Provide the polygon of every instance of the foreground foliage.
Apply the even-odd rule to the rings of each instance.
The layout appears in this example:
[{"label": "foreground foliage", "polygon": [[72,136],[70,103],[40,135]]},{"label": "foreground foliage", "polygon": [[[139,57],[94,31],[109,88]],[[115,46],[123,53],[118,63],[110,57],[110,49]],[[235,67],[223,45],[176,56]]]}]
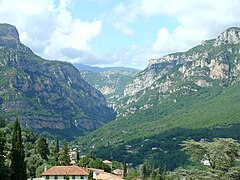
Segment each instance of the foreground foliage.
[{"label": "foreground foliage", "polygon": [[192,140],[186,141],[181,145],[184,151],[189,155],[191,160],[197,163],[199,163],[204,160],[209,162],[208,166],[204,166],[200,164],[190,167],[186,169],[180,168],[173,172],[171,176],[175,179],[183,179],[187,180],[194,179],[200,179],[233,180],[240,179],[240,167],[237,163],[238,158],[240,151],[240,145],[237,141],[230,138],[225,139],[224,138],[214,139],[213,143],[204,141],[202,142],[197,142]]}]

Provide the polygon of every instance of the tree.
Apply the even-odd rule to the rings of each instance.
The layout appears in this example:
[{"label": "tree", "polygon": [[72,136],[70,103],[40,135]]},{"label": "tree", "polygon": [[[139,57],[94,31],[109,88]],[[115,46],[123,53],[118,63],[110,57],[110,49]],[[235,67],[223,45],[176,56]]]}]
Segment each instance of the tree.
[{"label": "tree", "polygon": [[37,168],[43,164],[44,162],[44,161],[40,156],[39,154],[34,153],[34,149],[33,149],[29,152],[32,154],[28,157],[27,158],[27,174],[29,178],[33,178],[36,177],[36,172]]},{"label": "tree", "polygon": [[218,170],[227,170],[235,165],[235,161],[238,154],[239,149],[239,145],[236,140],[234,140],[230,138],[219,138],[213,140],[215,141],[211,142],[197,142],[193,140],[186,141],[182,144],[183,150],[187,152],[190,156],[191,160],[199,162],[203,160],[207,160],[209,163],[211,168]]},{"label": "tree", "polygon": [[89,163],[94,159],[89,158],[91,157],[86,156],[81,158],[80,158],[79,162],[79,166],[82,167],[86,168],[89,167]]},{"label": "tree", "polygon": [[90,167],[93,168],[102,169],[106,172],[111,172],[111,167],[110,166],[105,164],[105,163],[102,162],[102,159],[96,158],[96,159],[91,161],[89,164]]},{"label": "tree", "polygon": [[37,151],[42,158],[43,159],[47,161],[48,160],[48,156],[50,152],[48,146],[47,140],[45,138],[41,137],[37,142]]},{"label": "tree", "polygon": [[48,157],[52,160],[50,160],[52,165],[59,165],[60,164],[59,161],[59,135],[56,136],[55,145],[51,151],[52,152],[50,157]]},{"label": "tree", "polygon": [[155,167],[153,163],[151,170],[150,178],[153,179],[155,179],[156,175]]},{"label": "tree", "polygon": [[89,180],[93,180],[93,171],[90,171],[89,174],[88,178]]},{"label": "tree", "polygon": [[25,156],[24,147],[22,142],[21,129],[20,124],[18,119],[17,117],[14,126],[12,137],[12,146],[10,154],[11,163],[10,168],[10,179],[13,180],[25,180],[27,179],[26,170],[26,163],[24,160]]},{"label": "tree", "polygon": [[5,164],[5,157],[4,159],[5,155],[4,150],[6,141],[4,136],[1,130],[0,131],[0,174],[3,179],[3,180],[8,179],[9,175],[8,174],[9,172],[7,166]]},{"label": "tree", "polygon": [[150,176],[151,172],[151,167],[148,161],[146,160],[145,159],[142,169],[142,178],[145,179]]},{"label": "tree", "polygon": [[126,160],[124,160],[124,166],[123,177],[126,177],[127,175],[127,167]]},{"label": "tree", "polygon": [[[211,142],[197,142],[192,140],[186,141],[181,145],[186,153],[190,155],[190,159],[199,163],[199,165],[197,166],[188,167],[187,169],[180,168],[171,173],[172,178],[177,179],[175,178],[186,179],[206,179],[221,180],[230,179],[234,180],[236,179],[240,179],[240,166],[236,166],[235,162],[239,153],[239,143],[231,138],[218,138]],[[200,165],[201,160],[208,160],[209,166]]]},{"label": "tree", "polygon": [[70,180],[69,176],[67,174],[65,179],[67,180]]},{"label": "tree", "polygon": [[4,119],[0,117],[0,128],[2,128],[6,126],[5,120]]},{"label": "tree", "polygon": [[59,161],[61,165],[69,165],[71,161],[70,160],[69,152],[68,143],[66,142],[64,142],[62,150],[60,153],[59,157]]},{"label": "tree", "polygon": [[161,166],[158,167],[158,172],[156,174],[155,180],[164,180],[164,176],[162,172]]},{"label": "tree", "polygon": [[59,134],[58,136],[57,134],[56,139],[55,152],[56,154],[59,153]]}]

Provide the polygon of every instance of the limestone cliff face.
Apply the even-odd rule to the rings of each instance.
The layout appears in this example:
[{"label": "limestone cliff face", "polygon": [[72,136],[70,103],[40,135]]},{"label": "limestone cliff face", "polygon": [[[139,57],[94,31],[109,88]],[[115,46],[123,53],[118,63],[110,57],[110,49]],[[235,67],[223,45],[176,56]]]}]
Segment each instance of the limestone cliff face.
[{"label": "limestone cliff face", "polygon": [[7,24],[1,24],[0,27],[0,114],[8,120],[12,120],[18,115],[23,126],[35,129],[44,128],[53,128],[62,129],[75,127],[88,130],[93,130],[101,126],[102,124],[114,119],[115,115],[112,109],[108,107],[105,99],[101,92],[95,89],[82,79],[79,72],[72,64],[58,61],[48,61],[36,55],[27,47],[20,42],[18,33],[15,27]]},{"label": "limestone cliff face", "polygon": [[174,93],[176,94],[186,94],[192,91],[196,91],[200,88],[208,88],[214,86],[223,87],[238,80],[240,76],[240,28],[229,28],[221,34],[215,39],[204,41],[202,44],[195,47],[186,52],[170,54],[157,59],[151,59],[147,68],[136,76],[126,87],[124,91],[124,97],[120,98],[118,103],[116,105],[120,115],[125,115],[141,109],[145,109],[160,103],[165,98]]}]

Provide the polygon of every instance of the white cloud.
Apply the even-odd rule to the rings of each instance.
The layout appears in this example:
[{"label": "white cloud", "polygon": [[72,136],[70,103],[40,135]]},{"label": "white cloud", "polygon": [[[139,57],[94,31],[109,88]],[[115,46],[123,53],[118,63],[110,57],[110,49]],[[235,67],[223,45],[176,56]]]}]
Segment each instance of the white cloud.
[{"label": "white cloud", "polygon": [[[144,67],[148,59],[172,52],[186,50],[206,39],[214,38],[225,29],[231,26],[239,26],[240,22],[239,0],[129,0],[123,1],[110,11],[101,16],[102,20],[92,20],[84,21],[78,18],[74,18],[71,12],[74,5],[74,1],[68,0],[42,0],[38,1],[28,0],[0,0],[0,21],[10,23],[17,26],[20,33],[21,41],[32,49],[33,51],[47,59],[53,59],[64,60],[72,62],[79,62],[94,65]],[[107,21],[111,26],[127,36],[133,37],[131,40],[133,44],[137,37],[143,33],[140,29],[142,25],[149,25],[148,22],[152,17],[156,22],[155,27],[159,22],[159,28],[155,35],[155,39],[145,44],[135,44],[131,48],[123,47],[119,49],[112,49],[111,52],[103,54],[96,54],[92,49],[92,44],[101,33],[103,24]],[[162,26],[162,17],[171,19],[176,24]],[[106,5],[111,0],[86,0],[97,4]],[[149,38],[153,35],[149,33]],[[108,46],[115,46],[110,44]]]},{"label": "white cloud", "polygon": [[211,38],[214,38],[225,29],[231,26],[239,26],[240,22],[240,10],[239,12],[240,4],[240,0],[167,0],[143,0],[139,1],[131,0],[124,3],[121,3],[116,6],[111,16],[109,16],[113,22],[117,22],[118,26],[114,27],[125,34],[123,29],[130,30],[132,34],[134,31],[131,27],[134,23],[143,21],[152,17],[158,16],[161,23],[161,17],[167,17],[175,21],[177,25],[172,29],[168,29],[168,25],[165,27],[159,27],[159,30],[156,35],[156,40],[152,44],[153,53],[165,54],[177,51],[183,51],[188,49],[204,40]]},{"label": "white cloud", "polygon": [[111,12],[106,14],[105,16],[108,20],[111,25],[116,29],[117,29],[122,33],[127,36],[129,36],[131,37],[135,35],[135,31],[130,26],[130,24],[135,22],[138,18],[139,13],[138,8],[138,6],[139,2],[134,0],[130,3],[126,4],[122,2],[119,3]]},{"label": "white cloud", "polygon": [[231,26],[239,26],[240,22],[239,18],[240,14],[239,8],[240,6],[240,1],[236,0],[217,0],[219,1],[211,0],[168,0],[163,1],[153,0],[142,0],[140,9],[142,15],[147,17],[156,16],[166,16],[176,20],[177,26],[172,30],[167,29],[167,27],[161,27],[158,32],[156,40],[153,45],[153,50],[156,52],[164,53],[164,54],[177,51],[183,51],[188,49],[204,40],[211,38],[215,38],[218,34],[227,28]]},{"label": "white cloud", "polygon": [[73,18],[70,10],[72,6],[75,6],[71,0],[63,0],[59,1],[59,4],[54,4],[57,2],[53,0],[43,0],[39,1],[25,0],[17,1],[19,0],[2,0],[0,4],[0,21],[9,23],[14,25],[18,28],[20,36],[21,41],[25,44],[33,49],[33,51],[47,59],[56,59],[70,61],[75,61],[67,54],[62,53],[62,49],[70,48],[74,49],[78,51],[91,51],[91,43],[101,32],[102,26],[102,22],[99,20],[87,21],[83,21],[77,18]]}]

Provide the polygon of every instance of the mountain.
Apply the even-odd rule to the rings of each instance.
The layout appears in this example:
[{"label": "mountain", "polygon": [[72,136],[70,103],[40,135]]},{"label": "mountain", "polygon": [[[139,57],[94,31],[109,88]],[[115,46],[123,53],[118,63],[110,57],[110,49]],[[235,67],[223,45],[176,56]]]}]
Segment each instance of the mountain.
[{"label": "mountain", "polygon": [[115,115],[112,109],[108,107],[104,96],[97,90],[82,79],[79,72],[72,64],[65,62],[46,60],[36,55],[27,47],[20,42],[18,32],[14,26],[7,24],[0,24],[0,110],[0,115],[4,117],[7,121],[11,121],[18,116],[23,127],[33,129],[37,131],[49,129],[64,130],[72,133],[68,133],[74,135],[82,133],[85,131],[91,131],[98,128],[103,124],[115,119]]},{"label": "mountain", "polygon": [[107,99],[109,105],[113,107],[114,108],[115,101],[119,99],[119,97],[122,97],[124,93],[124,90],[127,84],[130,83],[133,78],[139,71],[140,70],[130,68],[120,67],[109,67],[103,68],[93,67],[84,65],[80,65],[83,67],[79,68],[81,75],[81,77],[94,87],[103,93]]},{"label": "mountain", "polygon": [[124,96],[118,98],[116,106],[118,113],[118,118],[90,134],[86,138],[82,140],[79,146],[83,152],[89,152],[93,151],[98,156],[108,159],[114,159],[118,160],[125,159],[129,163],[135,165],[142,164],[145,158],[158,166],[162,166],[167,165],[167,169],[173,169],[186,163],[188,159],[180,149],[179,144],[188,139],[203,140],[211,140],[217,137],[230,137],[240,140],[240,102],[239,104],[240,90],[240,28],[234,27],[226,30],[215,39],[207,40],[185,52],[173,53],[157,59],[150,60],[147,68],[137,74],[124,90]]},{"label": "mountain", "polygon": [[121,115],[125,115],[139,110],[140,109],[146,109],[160,102],[172,94],[188,94],[188,91],[196,91],[199,89],[206,89],[217,86],[220,87],[225,87],[239,80],[239,69],[240,65],[239,60],[239,28],[229,28],[215,39],[205,41],[186,52],[175,53],[156,59],[151,59],[147,68],[143,71],[137,74],[131,83],[127,85],[124,91],[124,97],[119,98],[117,106],[119,106],[121,110]]},{"label": "mountain", "polygon": [[139,72],[140,70],[132,68],[122,67],[108,67],[100,68],[102,67],[91,66],[82,64],[74,63],[76,64],[72,64],[80,71],[84,71],[97,72],[99,73],[100,72],[112,71],[125,72],[123,71],[130,72]]},{"label": "mountain", "polygon": [[108,100],[114,99],[118,98],[123,95],[126,85],[131,81],[133,77],[129,75],[124,75],[117,72],[112,71],[100,72],[101,73],[86,71],[80,71],[82,78],[85,80],[94,87],[102,92]]}]

